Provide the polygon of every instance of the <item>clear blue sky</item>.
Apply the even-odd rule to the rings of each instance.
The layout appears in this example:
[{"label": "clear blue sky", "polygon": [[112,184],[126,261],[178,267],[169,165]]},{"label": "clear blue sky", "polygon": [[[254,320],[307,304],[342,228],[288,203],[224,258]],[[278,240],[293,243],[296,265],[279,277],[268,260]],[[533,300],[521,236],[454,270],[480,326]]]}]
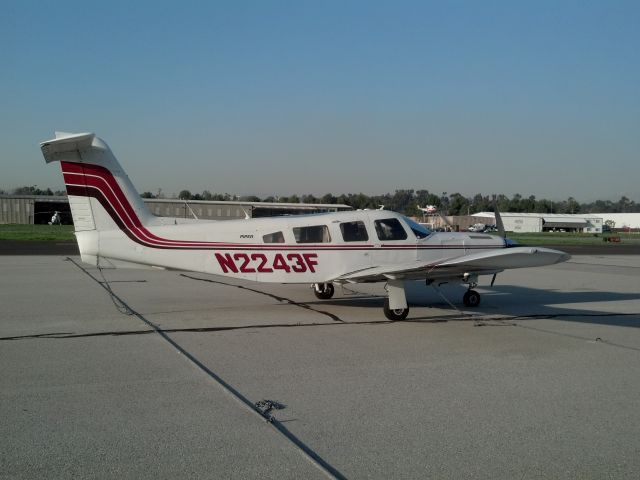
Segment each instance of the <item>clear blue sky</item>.
[{"label": "clear blue sky", "polygon": [[84,2],[4,1],[0,18],[0,188],[9,189],[23,185],[62,188],[60,169],[45,165],[37,143],[52,137],[54,131],[94,131],[108,142],[140,191],[175,193],[182,189],[236,194],[385,193],[400,188],[425,188],[434,192],[533,194],[539,198],[588,200],[626,196],[640,202],[640,2],[604,1],[480,1],[428,2],[374,1]]}]

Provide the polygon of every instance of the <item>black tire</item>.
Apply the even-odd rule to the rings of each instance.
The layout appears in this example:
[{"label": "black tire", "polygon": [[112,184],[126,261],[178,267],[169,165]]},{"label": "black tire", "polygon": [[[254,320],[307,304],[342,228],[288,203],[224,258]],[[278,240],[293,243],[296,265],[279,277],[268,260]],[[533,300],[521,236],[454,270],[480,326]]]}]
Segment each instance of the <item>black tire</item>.
[{"label": "black tire", "polygon": [[314,286],[314,292],[315,296],[319,299],[323,299],[323,300],[332,298],[334,294],[335,290],[333,284],[329,283],[319,284],[317,286]]},{"label": "black tire", "polygon": [[481,298],[480,294],[477,291],[473,290],[469,290],[464,294],[463,298],[463,302],[465,306],[470,307],[476,307],[480,304]]},{"label": "black tire", "polygon": [[409,312],[409,308],[401,309],[396,309],[394,310],[389,307],[389,299],[385,297],[383,309],[385,317],[392,321],[399,321],[404,320],[407,316]]}]

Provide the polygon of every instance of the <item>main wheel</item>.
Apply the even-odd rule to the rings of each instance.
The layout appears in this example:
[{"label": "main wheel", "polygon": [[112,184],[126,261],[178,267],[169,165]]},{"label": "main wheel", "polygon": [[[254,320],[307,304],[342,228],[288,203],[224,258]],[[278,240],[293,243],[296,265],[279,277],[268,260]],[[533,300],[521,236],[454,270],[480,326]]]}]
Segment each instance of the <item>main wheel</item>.
[{"label": "main wheel", "polygon": [[386,318],[392,321],[399,321],[404,320],[407,316],[409,312],[409,308],[399,309],[391,309],[389,305],[389,299],[385,297],[383,309]]},{"label": "main wheel", "polygon": [[463,298],[463,302],[465,306],[470,307],[476,307],[480,304],[481,298],[480,294],[477,291],[469,289],[464,295]]},{"label": "main wheel", "polygon": [[333,284],[329,283],[325,283],[323,284],[318,284],[314,285],[314,292],[315,296],[319,299],[331,299],[334,294],[335,290]]}]

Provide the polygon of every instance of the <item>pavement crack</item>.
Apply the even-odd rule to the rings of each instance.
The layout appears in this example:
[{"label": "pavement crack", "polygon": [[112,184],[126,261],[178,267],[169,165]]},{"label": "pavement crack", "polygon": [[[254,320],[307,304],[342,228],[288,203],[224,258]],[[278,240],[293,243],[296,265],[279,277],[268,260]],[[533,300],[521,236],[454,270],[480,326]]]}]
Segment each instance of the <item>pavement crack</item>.
[{"label": "pavement crack", "polygon": [[[76,266],[99,285],[108,292],[115,304],[122,307],[122,313],[135,317],[152,329],[148,333],[156,333],[178,352],[219,386],[222,390],[228,394],[247,410],[258,418],[265,419],[263,413],[257,409],[256,404],[250,401],[246,396],[203,363],[196,357],[168,335],[168,332],[164,331],[157,325],[132,308],[112,290],[103,275],[104,284],[75,260],[66,257]],[[270,425],[295,447],[296,447],[303,456],[328,477],[334,479],[342,479],[346,477],[294,434],[281,422],[271,416],[266,424]]]},{"label": "pavement crack", "polygon": [[390,321],[362,321],[360,322],[339,323],[329,322],[299,323],[293,324],[258,324],[235,326],[203,327],[171,328],[166,329],[159,327],[157,329],[143,330],[127,330],[96,332],[79,333],[67,332],[57,332],[0,337],[0,341],[35,339],[67,339],[110,336],[143,335],[153,333],[196,333],[219,332],[242,330],[278,328],[328,327],[345,325],[378,325],[382,324],[397,323]]},{"label": "pavement crack", "polygon": [[202,278],[189,275],[182,273],[180,276],[193,280],[212,283],[246,290],[272,298],[280,302],[285,302],[291,305],[321,314],[327,316],[336,322],[345,323],[341,318],[334,314],[326,311],[317,309],[307,304],[266,292],[241,285],[234,284],[215,280]]}]

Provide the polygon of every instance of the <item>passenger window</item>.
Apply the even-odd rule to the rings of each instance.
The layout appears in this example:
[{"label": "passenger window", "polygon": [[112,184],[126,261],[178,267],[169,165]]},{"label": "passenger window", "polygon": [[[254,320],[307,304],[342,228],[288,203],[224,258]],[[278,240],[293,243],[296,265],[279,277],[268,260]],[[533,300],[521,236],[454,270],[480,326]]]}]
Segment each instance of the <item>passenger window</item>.
[{"label": "passenger window", "polygon": [[282,231],[278,231],[273,233],[264,235],[263,238],[263,242],[266,243],[284,243],[285,241]]},{"label": "passenger window", "polygon": [[346,222],[340,224],[340,228],[344,242],[350,242],[367,241],[369,237],[368,236],[365,225],[362,221],[355,221],[353,222]]},{"label": "passenger window", "polygon": [[380,240],[405,240],[407,237],[407,233],[401,225],[398,219],[394,218],[378,220],[374,222],[377,235]]},{"label": "passenger window", "polygon": [[318,226],[296,227],[292,229],[297,243],[329,243],[331,239],[327,225],[320,225]]}]

